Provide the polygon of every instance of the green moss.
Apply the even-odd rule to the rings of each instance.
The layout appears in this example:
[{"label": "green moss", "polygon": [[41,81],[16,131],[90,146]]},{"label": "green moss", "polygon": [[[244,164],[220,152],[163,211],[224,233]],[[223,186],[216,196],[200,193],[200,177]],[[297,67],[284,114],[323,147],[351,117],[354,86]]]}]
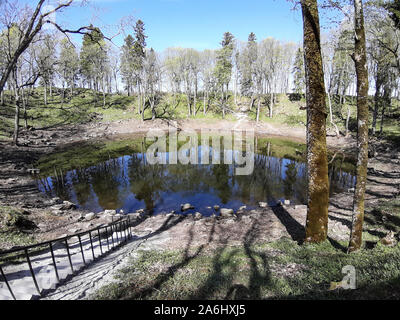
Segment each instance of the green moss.
[{"label": "green moss", "polygon": [[[27,218],[24,215],[19,209],[13,207],[5,206],[0,206],[0,249],[6,249],[10,248],[14,246],[18,246],[29,245],[35,243],[35,239],[31,233],[27,233],[27,230],[31,230],[35,228],[35,225]],[[11,257],[0,256],[0,262],[6,260]]]},{"label": "green moss", "polygon": [[0,206],[0,225],[3,232],[6,231],[18,230],[25,227],[29,227],[28,225],[30,224],[29,220],[25,217],[21,211],[13,207],[5,206]]},{"label": "green moss", "polygon": [[80,143],[77,145],[68,147],[65,149],[43,157],[38,160],[35,166],[41,170],[41,176],[46,177],[54,174],[54,168],[63,172],[78,168],[85,168],[102,162],[111,159],[117,158],[124,155],[145,151],[150,144],[150,142],[145,143],[142,148],[142,139],[136,139],[124,140],[118,139],[120,140],[97,142]]},{"label": "green moss", "polygon": [[269,150],[271,156],[281,158],[285,158],[294,160],[299,161],[304,161],[305,159],[306,145],[303,143],[301,143],[287,139],[281,138],[258,138],[257,144],[258,148],[258,152],[262,154],[267,155]]}]

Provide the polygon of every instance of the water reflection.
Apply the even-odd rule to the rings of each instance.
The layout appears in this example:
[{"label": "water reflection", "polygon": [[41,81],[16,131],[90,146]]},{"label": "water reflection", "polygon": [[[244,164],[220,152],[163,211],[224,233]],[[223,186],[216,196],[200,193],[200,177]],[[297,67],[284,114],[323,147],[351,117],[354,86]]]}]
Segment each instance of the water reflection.
[{"label": "water reflection", "polygon": [[[279,200],[287,199],[296,204],[304,204],[306,200],[306,170],[305,163],[288,156],[278,156],[272,152],[273,145],[257,138],[254,159],[254,171],[249,175],[238,176],[234,174],[235,164],[195,164],[163,164],[149,165],[146,160],[146,154],[142,151],[101,162],[94,166],[70,170],[61,177],[47,177],[37,181],[39,189],[50,194],[75,203],[80,207],[95,212],[111,209],[123,210],[129,212],[144,208],[156,214],[173,210],[179,210],[180,204],[189,203],[195,206],[195,210],[207,215],[213,213],[208,207],[216,204],[236,210],[244,204],[250,208],[257,206],[259,200],[273,205]],[[342,168],[342,164],[331,166],[329,172],[331,192],[339,192],[354,185],[355,179],[353,175]],[[203,151],[200,145],[197,152],[200,158]]]}]

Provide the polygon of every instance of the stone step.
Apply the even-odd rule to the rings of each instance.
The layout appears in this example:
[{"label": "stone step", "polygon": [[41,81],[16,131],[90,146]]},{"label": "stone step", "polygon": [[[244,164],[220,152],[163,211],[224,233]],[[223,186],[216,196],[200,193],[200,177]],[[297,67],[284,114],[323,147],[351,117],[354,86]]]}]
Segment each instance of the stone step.
[{"label": "stone step", "polygon": [[[71,263],[69,259],[65,243],[61,242],[53,244],[53,249],[58,275],[61,282],[80,270],[93,261],[93,252],[96,259],[108,252],[114,247],[125,241],[125,232],[116,232],[108,235],[107,239],[103,236],[100,242],[97,236],[92,235],[93,251],[89,236],[81,238],[82,246],[82,250],[77,237],[72,238],[68,240],[68,245],[71,257]],[[4,272],[7,278],[11,288],[17,300],[29,300],[39,295],[29,269],[28,263],[23,263],[16,266],[8,266],[4,268]],[[31,261],[37,283],[41,292],[51,289],[55,289],[58,283],[52,258],[50,252],[29,255]],[[9,300],[13,299],[5,282],[0,281],[0,300]],[[82,251],[84,256],[85,262],[82,257]],[[72,263],[73,272],[70,268]]]}]

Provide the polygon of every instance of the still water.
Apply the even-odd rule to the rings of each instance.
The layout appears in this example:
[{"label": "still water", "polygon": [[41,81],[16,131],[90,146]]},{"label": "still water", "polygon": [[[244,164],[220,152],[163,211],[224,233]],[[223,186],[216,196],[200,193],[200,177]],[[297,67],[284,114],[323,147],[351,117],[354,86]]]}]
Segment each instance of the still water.
[{"label": "still water", "polygon": [[[293,204],[306,204],[306,168],[304,160],[305,144],[283,139],[259,137],[254,138],[254,151],[251,155],[254,159],[254,169],[250,175],[235,175],[235,164],[203,164],[149,164],[146,158],[146,150],[150,143],[143,137],[135,136],[129,138],[75,147],[69,150],[40,159],[38,165],[43,175],[37,181],[38,188],[43,192],[75,203],[79,207],[96,213],[109,209],[123,210],[126,214],[144,208],[155,214],[174,210],[179,212],[181,204],[190,203],[196,208],[187,213],[198,211],[207,216],[214,212],[208,208],[215,205],[236,210],[245,204],[249,208],[256,207],[260,201],[273,205],[279,200],[289,199]],[[355,182],[354,169],[352,165],[338,159],[330,165],[329,171],[331,194],[352,188]],[[197,150],[199,159],[206,150],[199,144]],[[166,156],[170,156],[167,151]]]}]

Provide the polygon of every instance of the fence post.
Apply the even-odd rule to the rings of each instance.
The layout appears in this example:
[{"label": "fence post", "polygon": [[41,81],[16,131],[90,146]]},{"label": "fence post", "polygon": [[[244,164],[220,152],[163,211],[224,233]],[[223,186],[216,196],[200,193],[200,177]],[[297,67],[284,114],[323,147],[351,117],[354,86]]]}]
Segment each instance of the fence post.
[{"label": "fence post", "polygon": [[72,262],[70,252],[68,243],[68,239],[66,238],[65,237],[65,241],[68,257],[72,273],[74,273],[74,271]]},{"label": "fence post", "polygon": [[128,218],[129,232],[130,238],[132,238],[131,223],[129,214],[128,217],[126,218]]},{"label": "fence post", "polygon": [[117,239],[117,243],[119,246],[119,238],[118,233],[117,222],[115,225],[115,230]]},{"label": "fence post", "polygon": [[86,266],[86,262],[85,260],[83,248],[81,240],[81,236],[79,235],[78,234],[79,243],[81,251],[83,261]]},{"label": "fence post", "polygon": [[111,230],[111,235],[112,245],[112,249],[116,248],[115,247],[114,242],[113,232],[113,228],[112,225],[110,226]]},{"label": "fence post", "polygon": [[93,258],[93,260],[95,260],[95,256],[94,251],[92,238],[91,233],[91,231],[89,231],[89,236],[91,245],[91,249]]},{"label": "fence post", "polygon": [[13,299],[16,300],[15,296],[10,286],[4,273],[1,267],[0,266],[0,270],[1,274],[4,279],[10,293]]},{"label": "fence post", "polygon": [[106,231],[106,236],[107,244],[108,252],[110,250],[109,241],[108,229],[106,225],[105,229]]},{"label": "fence post", "polygon": [[56,262],[53,249],[51,241],[49,244],[51,253],[52,259],[54,266],[54,268],[56,276],[58,282],[60,282],[59,276],[56,264]]},{"label": "fence post", "polygon": [[35,276],[29,256],[28,250],[26,249],[24,249],[28,264],[34,284],[39,295],[41,296],[41,293]]},{"label": "fence post", "polygon": [[100,248],[101,255],[103,255],[102,244],[101,243],[100,230],[99,232],[100,228],[97,228],[98,236],[99,240]]}]

